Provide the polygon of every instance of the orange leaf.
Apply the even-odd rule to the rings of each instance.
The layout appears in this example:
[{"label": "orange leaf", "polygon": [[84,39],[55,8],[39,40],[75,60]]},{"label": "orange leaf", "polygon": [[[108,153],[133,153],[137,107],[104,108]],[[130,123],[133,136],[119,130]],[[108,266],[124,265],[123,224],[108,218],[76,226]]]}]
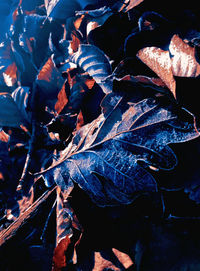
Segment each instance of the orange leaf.
[{"label": "orange leaf", "polygon": [[73,52],[73,53],[77,51],[79,47],[80,43],[80,41],[76,34],[75,34],[72,32],[71,38],[72,36],[72,41],[70,41],[71,48]]},{"label": "orange leaf", "polygon": [[124,266],[127,270],[131,265],[132,267],[134,263],[133,262],[129,256],[129,255],[123,252],[122,252],[115,248],[112,249],[113,252],[119,260]]},{"label": "orange leaf", "polygon": [[84,81],[85,85],[89,88],[87,89],[92,89],[95,83],[95,80],[93,79],[85,79]]},{"label": "orange leaf", "polygon": [[40,91],[45,99],[49,100],[52,99],[56,99],[59,92],[61,90],[64,83],[64,80],[60,72],[56,66],[51,56],[44,65],[40,71],[37,78],[38,79],[37,82],[40,88]]},{"label": "orange leaf", "polygon": [[104,14],[100,16],[94,17],[87,16],[87,26],[86,28],[87,38],[90,32],[98,27],[102,26],[107,19],[113,14],[113,12],[109,10],[110,11],[105,12]]},{"label": "orange leaf", "polygon": [[8,142],[9,139],[9,135],[2,130],[0,132],[0,141],[7,142]]},{"label": "orange leaf", "polygon": [[6,86],[13,86],[17,81],[17,67],[15,63],[14,62],[8,66],[6,70],[3,74],[5,83],[8,85]]},{"label": "orange leaf", "polygon": [[5,181],[4,176],[2,172],[0,172],[0,182]]},{"label": "orange leaf", "polygon": [[68,235],[63,239],[62,239],[55,249],[54,251],[53,260],[53,266],[52,271],[61,271],[62,269],[62,268],[66,267],[66,260],[65,253],[71,242],[71,241]]},{"label": "orange leaf", "polygon": [[195,47],[192,47],[183,41],[178,35],[174,35],[171,40],[169,48],[170,54],[171,55],[172,55],[171,59],[172,71],[175,76],[186,77],[196,77],[200,75],[200,65],[197,61],[195,55],[196,51]]},{"label": "orange leaf", "polygon": [[86,15],[81,15],[81,17],[78,17],[74,22],[75,29],[78,30],[80,27],[83,20],[85,16]]},{"label": "orange leaf", "polygon": [[61,90],[58,95],[58,99],[55,105],[55,109],[58,114],[60,114],[60,113],[66,105],[68,103],[68,99],[66,95],[65,88],[65,84],[63,84],[63,86]]},{"label": "orange leaf", "polygon": [[125,0],[123,3],[123,4],[120,10],[119,11],[127,12],[131,9],[135,7],[140,4],[140,3],[144,1],[145,0]]},{"label": "orange leaf", "polygon": [[176,92],[175,94],[176,88],[176,82],[174,78],[172,70],[172,66],[170,57],[169,52],[156,47],[146,47],[138,51],[137,55],[139,59],[143,62],[156,73],[167,86],[171,91],[173,94],[175,98],[176,96]]},{"label": "orange leaf", "polygon": [[56,69],[55,68],[55,64],[53,62],[52,58],[50,57],[42,68],[39,74],[38,75],[38,80],[44,80],[48,82],[51,82],[52,78],[52,70]]}]

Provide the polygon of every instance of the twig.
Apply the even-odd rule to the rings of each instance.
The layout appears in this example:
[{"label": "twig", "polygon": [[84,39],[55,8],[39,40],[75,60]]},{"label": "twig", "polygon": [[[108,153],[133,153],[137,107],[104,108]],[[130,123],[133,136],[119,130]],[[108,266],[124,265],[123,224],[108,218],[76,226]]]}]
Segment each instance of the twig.
[{"label": "twig", "polygon": [[37,126],[36,121],[37,120],[33,119],[32,124],[32,133],[29,145],[29,148],[25,163],[23,171],[17,187],[17,192],[21,192],[23,188],[24,183],[26,179],[29,174],[29,171],[32,159],[32,155],[34,151],[34,147],[36,139],[36,134]]},{"label": "twig", "polygon": [[15,236],[18,230],[21,229],[22,226],[27,223],[28,220],[36,215],[38,211],[40,206],[45,202],[54,191],[56,188],[56,186],[55,186],[49,191],[47,191],[37,200],[20,216],[6,229],[0,234],[0,246],[1,246],[14,236]]}]

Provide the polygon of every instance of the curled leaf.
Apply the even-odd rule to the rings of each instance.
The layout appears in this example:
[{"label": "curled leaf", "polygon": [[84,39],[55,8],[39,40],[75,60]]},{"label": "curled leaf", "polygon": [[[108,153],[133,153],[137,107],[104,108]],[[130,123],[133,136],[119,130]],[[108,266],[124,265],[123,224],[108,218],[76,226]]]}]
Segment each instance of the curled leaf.
[{"label": "curled leaf", "polygon": [[162,49],[154,46],[150,47],[146,47],[138,51],[137,57],[156,73],[162,80],[172,92],[176,99],[176,81],[174,76],[181,77],[196,77],[200,75],[200,65],[196,58],[196,48],[191,46],[185,42],[176,34],[172,36],[172,37],[169,43],[169,47],[168,51]]},{"label": "curled leaf", "polygon": [[85,10],[76,12],[76,15],[84,15],[84,17],[87,21],[87,26],[86,28],[87,36],[89,35],[90,31],[94,30],[95,28],[99,27],[105,23],[105,22],[113,13],[111,9],[111,8],[105,6],[95,10]]},{"label": "curled leaf", "polygon": [[7,143],[9,140],[9,135],[2,130],[0,128],[0,141],[5,142]]},{"label": "curled leaf", "polygon": [[25,119],[29,122],[30,122],[30,118],[26,110],[28,101],[29,91],[30,89],[27,87],[18,87],[12,94],[12,96],[16,104],[24,119]]},{"label": "curled leaf", "polygon": [[196,48],[191,46],[183,41],[178,35],[174,35],[171,40],[169,47],[170,56],[171,60],[172,70],[174,76],[187,77],[196,77],[200,75],[200,65],[197,61],[195,54],[196,54]]},{"label": "curled leaf", "polygon": [[79,47],[78,51],[71,56],[71,61],[75,63],[76,64],[90,75],[102,88],[105,93],[108,93],[112,91],[112,82],[108,81],[106,81],[106,79],[110,74],[111,76],[111,66],[108,59],[104,53],[97,47],[93,45],[89,45],[81,44]]},{"label": "curled leaf", "polygon": [[157,74],[167,86],[171,91],[176,98],[176,83],[173,75],[171,62],[169,54],[169,52],[156,47],[146,47],[138,51],[137,55],[140,60],[141,60]]}]

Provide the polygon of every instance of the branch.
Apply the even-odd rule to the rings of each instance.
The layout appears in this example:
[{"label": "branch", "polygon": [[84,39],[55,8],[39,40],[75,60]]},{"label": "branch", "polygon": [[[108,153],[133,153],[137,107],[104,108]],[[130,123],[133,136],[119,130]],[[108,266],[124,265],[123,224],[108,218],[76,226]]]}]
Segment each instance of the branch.
[{"label": "branch", "polygon": [[2,231],[2,232],[0,235],[0,246],[1,246],[7,242],[10,239],[17,234],[18,231],[32,218],[38,213],[40,208],[42,204],[46,202],[46,201],[55,190],[56,188],[56,186],[55,186],[49,191],[47,191],[37,200],[20,216],[6,229]]}]

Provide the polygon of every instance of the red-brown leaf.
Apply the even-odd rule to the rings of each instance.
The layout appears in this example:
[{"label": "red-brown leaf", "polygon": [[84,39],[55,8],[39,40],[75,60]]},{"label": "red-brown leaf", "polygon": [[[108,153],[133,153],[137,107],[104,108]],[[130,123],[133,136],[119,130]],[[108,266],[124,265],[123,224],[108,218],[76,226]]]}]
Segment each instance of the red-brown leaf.
[{"label": "red-brown leaf", "polygon": [[173,35],[169,44],[169,50],[165,51],[160,48],[156,47],[146,47],[138,51],[137,55],[139,59],[143,62],[157,74],[167,86],[171,91],[176,98],[176,82],[174,76],[183,77],[196,77],[200,75],[200,65],[196,59],[196,48],[192,47],[183,40],[177,35]]},{"label": "red-brown leaf", "polygon": [[62,268],[66,267],[66,260],[65,253],[68,247],[71,242],[69,236],[66,236],[65,238],[61,240],[57,247],[55,248],[53,258],[53,266],[52,271],[61,271],[62,269]]},{"label": "red-brown leaf", "polygon": [[8,142],[9,138],[9,135],[2,130],[0,130],[0,141],[7,142]]},{"label": "red-brown leaf", "polygon": [[196,77],[200,75],[200,65],[197,61],[195,55],[196,51],[195,47],[192,47],[181,39],[178,35],[174,35],[171,40],[169,48],[170,54],[171,55],[172,55],[171,59],[172,71],[173,75],[183,77]]},{"label": "red-brown leaf", "polygon": [[63,86],[61,90],[58,95],[58,99],[55,105],[55,109],[58,114],[61,112],[68,102],[68,100],[65,89],[65,84],[63,84]]},{"label": "red-brown leaf", "polygon": [[176,83],[173,74],[172,70],[172,66],[169,54],[169,52],[156,47],[146,47],[138,51],[137,56],[149,67],[158,75],[171,91],[172,92],[174,96],[176,96],[175,92],[176,88]]}]

